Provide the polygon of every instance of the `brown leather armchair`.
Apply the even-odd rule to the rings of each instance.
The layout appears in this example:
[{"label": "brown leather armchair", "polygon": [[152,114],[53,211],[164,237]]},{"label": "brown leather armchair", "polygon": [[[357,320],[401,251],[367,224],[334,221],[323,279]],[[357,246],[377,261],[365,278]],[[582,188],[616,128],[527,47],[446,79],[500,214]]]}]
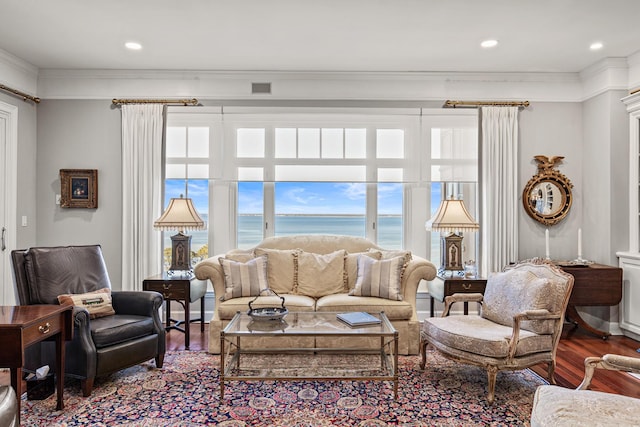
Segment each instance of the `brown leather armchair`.
[{"label": "brown leather armchair", "polygon": [[[165,331],[158,312],[163,300],[162,295],[156,292],[134,291],[118,291],[110,293],[115,314],[91,319],[86,308],[74,305],[74,335],[72,340],[66,344],[66,376],[80,379],[83,395],[90,396],[95,378],[153,359],[158,369],[162,367],[166,346]],[[49,304],[58,304],[58,294],[81,294],[106,288],[112,289],[100,245],[89,246],[35,247],[25,250],[14,250],[11,254],[20,305]],[[50,342],[42,342],[40,346],[32,346],[26,357],[25,369],[34,369],[45,364],[55,366],[55,352]]]}]

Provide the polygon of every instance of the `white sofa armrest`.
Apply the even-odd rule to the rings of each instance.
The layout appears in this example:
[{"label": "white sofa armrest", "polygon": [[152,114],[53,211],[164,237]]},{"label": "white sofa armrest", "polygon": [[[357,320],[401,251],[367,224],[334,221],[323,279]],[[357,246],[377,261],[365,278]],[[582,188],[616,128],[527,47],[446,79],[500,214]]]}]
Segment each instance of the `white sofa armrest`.
[{"label": "white sofa armrest", "polygon": [[401,291],[403,296],[403,300],[409,302],[414,308],[414,316],[417,320],[416,304],[417,290],[421,280],[431,281],[437,276],[437,270],[434,264],[424,258],[414,255],[413,255],[412,260],[407,265],[404,271],[401,284],[402,288]]},{"label": "white sofa armrest", "polygon": [[196,277],[201,280],[209,279],[212,283],[216,299],[219,298],[225,294],[224,273],[219,261],[219,258],[224,258],[226,254],[219,254],[201,261],[196,265],[194,270]]}]

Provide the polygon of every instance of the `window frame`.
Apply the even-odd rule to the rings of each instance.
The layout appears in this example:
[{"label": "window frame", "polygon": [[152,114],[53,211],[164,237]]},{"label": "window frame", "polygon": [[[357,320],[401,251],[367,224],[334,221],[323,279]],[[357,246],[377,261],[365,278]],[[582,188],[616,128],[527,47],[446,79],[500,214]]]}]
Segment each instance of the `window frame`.
[{"label": "window frame", "polygon": [[[301,127],[305,124],[310,127],[327,128],[358,128],[352,123],[376,123],[382,129],[381,123],[406,126],[405,137],[405,156],[411,164],[402,180],[403,188],[403,247],[430,260],[431,256],[430,233],[424,229],[424,223],[430,217],[431,205],[430,199],[431,167],[435,162],[430,158],[431,148],[430,127],[477,127],[477,111],[468,109],[383,108],[239,107],[220,107],[168,107],[166,126],[178,123],[188,126],[206,125],[210,127],[209,190],[209,222],[208,226],[209,256],[220,254],[237,247],[237,177],[233,169],[238,165],[234,158],[235,150],[235,129],[250,124],[256,126]],[[376,177],[378,167],[397,167],[404,159],[379,159],[372,168],[368,166],[366,180],[367,188],[365,237],[376,242],[377,206]],[[371,159],[338,159],[332,158],[306,159],[275,158],[275,149],[272,132],[266,132],[265,153],[280,164],[293,164],[301,161],[352,164],[360,162],[365,165]],[[274,169],[272,164],[264,172],[264,222],[275,225],[274,194]],[[480,187],[477,181],[474,194],[465,194],[465,203],[472,213],[477,211]],[[367,153],[376,148],[371,132],[367,131]],[[261,159],[243,159],[243,166],[260,166]],[[265,237],[273,235],[273,226],[266,230]],[[477,236],[474,247],[479,247]]]}]

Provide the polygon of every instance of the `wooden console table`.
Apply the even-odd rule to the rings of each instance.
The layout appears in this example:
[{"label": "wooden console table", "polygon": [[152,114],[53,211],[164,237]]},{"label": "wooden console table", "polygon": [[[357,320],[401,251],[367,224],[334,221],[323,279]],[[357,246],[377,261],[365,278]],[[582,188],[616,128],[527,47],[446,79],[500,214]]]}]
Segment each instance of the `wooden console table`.
[{"label": "wooden console table", "polygon": [[566,272],[574,276],[574,286],[571,294],[566,312],[567,317],[571,320],[576,327],[581,327],[594,334],[606,339],[610,336],[610,333],[596,329],[585,322],[580,315],[576,308],[578,306],[613,306],[618,304],[622,298],[622,278],[623,272],[621,268],[599,264],[590,264],[587,266],[559,266]]},{"label": "wooden console table", "polygon": [[63,394],[65,363],[65,340],[71,340],[73,332],[72,305],[29,305],[27,306],[0,306],[0,341],[2,345],[2,351],[0,351],[0,367],[9,367],[11,374],[11,384],[16,392],[19,411],[22,391],[22,368],[24,364],[24,349],[30,345],[50,338],[55,338],[56,344],[56,368],[55,372],[57,380],[57,410],[64,410]]}]

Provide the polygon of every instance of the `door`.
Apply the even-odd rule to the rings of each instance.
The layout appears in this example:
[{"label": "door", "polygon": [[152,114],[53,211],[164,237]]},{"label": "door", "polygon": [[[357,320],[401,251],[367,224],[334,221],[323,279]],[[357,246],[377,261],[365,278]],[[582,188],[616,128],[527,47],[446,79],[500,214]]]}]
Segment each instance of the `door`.
[{"label": "door", "polygon": [[17,120],[18,108],[0,101],[0,305],[16,305],[17,301],[10,259],[10,251],[16,247],[16,219],[17,185],[16,181],[17,173]]}]

